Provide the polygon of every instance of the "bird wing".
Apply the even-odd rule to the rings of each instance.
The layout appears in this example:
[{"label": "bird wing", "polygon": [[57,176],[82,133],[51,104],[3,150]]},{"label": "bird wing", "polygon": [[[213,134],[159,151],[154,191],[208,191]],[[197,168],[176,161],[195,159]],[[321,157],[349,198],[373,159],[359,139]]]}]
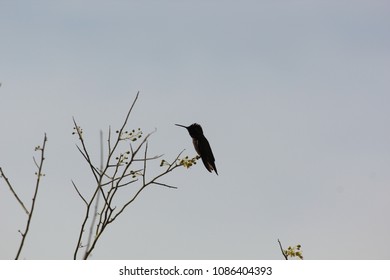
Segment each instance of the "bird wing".
[{"label": "bird wing", "polygon": [[217,176],[218,174],[215,164],[215,159],[212,152],[210,145],[207,139],[204,136],[204,138],[196,143],[199,144],[195,146],[195,144],[194,143],[195,148],[202,159],[202,161],[208,171],[211,172],[214,170],[216,172]]},{"label": "bird wing", "polygon": [[199,156],[200,156],[202,155],[199,147],[199,140],[194,138],[192,138],[194,147]]}]

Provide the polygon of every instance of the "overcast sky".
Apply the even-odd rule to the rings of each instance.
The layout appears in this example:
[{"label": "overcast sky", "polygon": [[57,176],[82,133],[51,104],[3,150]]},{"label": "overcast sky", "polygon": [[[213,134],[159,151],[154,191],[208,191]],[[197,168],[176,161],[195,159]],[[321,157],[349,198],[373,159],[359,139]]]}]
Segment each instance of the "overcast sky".
[{"label": "overcast sky", "polygon": [[[173,124],[200,123],[213,149],[219,176],[208,172],[201,163],[188,170],[181,167],[163,181],[179,187],[176,191],[155,185],[147,189],[105,233],[92,255],[91,259],[282,259],[277,238],[286,246],[301,244],[305,259],[390,259],[390,125],[390,5],[388,1],[82,1],[2,1],[0,5],[0,165],[26,204],[30,204],[35,181],[34,147],[42,143],[44,132],[48,135],[44,174],[30,231],[21,259],[72,259],[85,206],[72,187],[71,180],[75,181],[85,193],[93,187],[91,174],[76,147],[77,138],[72,135],[72,115],[83,128],[86,141],[95,162],[99,163],[99,130],[103,129],[106,138],[108,125],[118,128],[137,92],[140,96],[127,128],[141,128],[145,133],[158,129],[149,142],[150,154],[163,154],[166,159],[174,158],[183,148],[188,156],[195,156],[189,133]],[[0,259],[14,259],[20,239],[19,229],[24,229],[26,217],[4,182],[0,180]]]}]

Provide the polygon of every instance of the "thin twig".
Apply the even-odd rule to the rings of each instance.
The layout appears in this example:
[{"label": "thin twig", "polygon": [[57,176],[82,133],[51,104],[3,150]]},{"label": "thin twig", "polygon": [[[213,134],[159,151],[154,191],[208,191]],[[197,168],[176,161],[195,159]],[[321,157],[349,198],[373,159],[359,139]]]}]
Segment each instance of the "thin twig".
[{"label": "thin twig", "polygon": [[147,157],[148,143],[147,141],[145,144],[145,147],[144,157],[143,166],[143,173],[142,177],[143,181],[143,185],[145,185],[146,177],[146,164],[147,160],[146,159]]},{"label": "thin twig", "polygon": [[88,205],[87,201],[85,199],[81,194],[77,187],[73,181],[74,180],[71,181],[76,191],[80,197],[85,203],[87,205]]},{"label": "thin twig", "polygon": [[288,258],[287,253],[286,255],[283,249],[282,245],[279,239],[278,238],[278,242],[282,253],[286,261],[287,259],[288,261]]},{"label": "thin twig", "polygon": [[157,155],[159,156],[155,156],[147,158],[141,158],[135,159],[134,157],[133,161],[135,162],[136,161],[149,161],[157,159],[162,157],[164,155]]},{"label": "thin twig", "polygon": [[128,121],[130,115],[137,100],[139,95],[139,91],[138,91],[134,100],[127,114],[122,126],[118,132],[117,140],[108,155],[107,160],[106,166],[108,166],[111,160],[111,158],[118,145],[121,140],[121,135]]},{"label": "thin twig", "polygon": [[37,168],[39,169],[39,165],[36,160],[34,156],[33,159],[33,160]]},{"label": "thin twig", "polygon": [[35,191],[32,199],[32,203],[27,222],[26,227],[23,233],[20,234],[22,234],[22,238],[15,260],[19,259],[20,254],[22,250],[25,240],[29,230],[35,205],[39,187],[41,176],[43,176],[42,172],[43,164],[44,159],[45,161],[44,155],[47,138],[46,134],[45,132],[44,138],[43,145],[41,149],[41,157],[37,174],[37,178],[35,187]]},{"label": "thin twig", "polygon": [[152,182],[152,184],[154,184],[164,186],[169,188],[178,189],[178,187],[172,186],[167,184],[156,182]]},{"label": "thin twig", "polygon": [[111,126],[109,126],[108,135],[108,141],[107,139],[108,145],[108,154],[111,154]]},{"label": "thin twig", "polygon": [[[100,192],[99,192],[96,197],[94,212],[92,219],[92,221],[90,227],[88,238],[86,249],[86,253],[88,251],[90,247],[94,228],[98,213],[99,200],[100,196]],[[103,132],[104,131],[100,130],[100,148],[101,146],[100,154],[101,152],[100,159],[100,172],[103,172],[103,155],[104,157],[103,150]],[[99,181],[100,182],[101,182],[101,177]],[[100,188],[101,188],[101,184],[100,183]]]},{"label": "thin twig", "polygon": [[138,179],[135,179],[130,181],[117,186],[117,188],[121,188],[131,184],[138,181]]},{"label": "thin twig", "polygon": [[83,148],[83,150],[81,150],[81,148],[76,145],[78,149],[83,156],[86,160],[89,165],[92,172],[97,183],[99,181],[98,177],[99,173],[95,167],[93,165],[88,152],[85,145],[83,138],[82,133],[80,130],[78,125],[77,124],[75,119],[73,117],[74,126],[75,124],[76,131],[78,135]]},{"label": "thin twig", "polygon": [[16,193],[8,179],[5,175],[1,167],[0,168],[0,177],[2,177],[5,181],[8,186],[15,197],[21,206],[24,210],[27,215],[29,215],[29,212],[19,197]]}]

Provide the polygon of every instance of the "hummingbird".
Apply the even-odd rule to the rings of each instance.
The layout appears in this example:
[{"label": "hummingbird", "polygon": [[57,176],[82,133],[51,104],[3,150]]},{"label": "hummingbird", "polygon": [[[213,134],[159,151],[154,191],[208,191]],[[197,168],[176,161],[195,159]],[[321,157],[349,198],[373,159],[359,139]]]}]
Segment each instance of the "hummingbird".
[{"label": "hummingbird", "polygon": [[202,127],[199,124],[195,123],[187,127],[187,126],[182,125],[178,124],[174,124],[177,126],[183,127],[187,129],[189,133],[192,138],[194,147],[196,151],[201,158],[203,162],[203,163],[208,171],[211,172],[214,170],[217,175],[218,175],[217,169],[215,165],[215,159],[212,152],[210,145],[203,133]]}]

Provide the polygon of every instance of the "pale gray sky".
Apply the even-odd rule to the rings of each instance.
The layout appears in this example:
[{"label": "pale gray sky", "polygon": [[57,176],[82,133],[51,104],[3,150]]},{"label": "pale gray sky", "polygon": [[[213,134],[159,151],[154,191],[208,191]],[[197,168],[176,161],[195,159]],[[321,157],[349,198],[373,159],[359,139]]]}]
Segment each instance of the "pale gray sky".
[{"label": "pale gray sky", "polygon": [[[201,124],[214,152],[219,175],[211,174],[200,164],[188,170],[179,169],[164,181],[179,186],[178,190],[150,187],[104,235],[91,259],[283,259],[276,241],[279,237],[285,246],[301,244],[305,259],[390,259],[390,171],[390,34],[389,1],[49,1],[3,1],[0,6],[0,122],[2,134],[0,148],[0,165],[24,200],[29,204],[34,185],[34,147],[42,142],[44,131],[48,136],[45,172],[31,229],[22,257],[28,259],[71,259],[85,208],[71,185],[72,179],[85,191],[91,188],[92,178],[85,163],[75,147],[77,140],[72,134],[72,115],[80,122],[95,160],[99,159],[99,129],[119,126],[137,91],[141,94],[128,128],[140,127],[146,132],[158,129],[149,144],[151,153],[164,153],[167,159],[173,158],[184,148],[189,155],[195,155],[189,135],[173,123],[189,124],[196,122]],[[25,215],[4,183],[0,180],[0,259],[14,258],[20,239],[18,229],[24,228]]]}]

